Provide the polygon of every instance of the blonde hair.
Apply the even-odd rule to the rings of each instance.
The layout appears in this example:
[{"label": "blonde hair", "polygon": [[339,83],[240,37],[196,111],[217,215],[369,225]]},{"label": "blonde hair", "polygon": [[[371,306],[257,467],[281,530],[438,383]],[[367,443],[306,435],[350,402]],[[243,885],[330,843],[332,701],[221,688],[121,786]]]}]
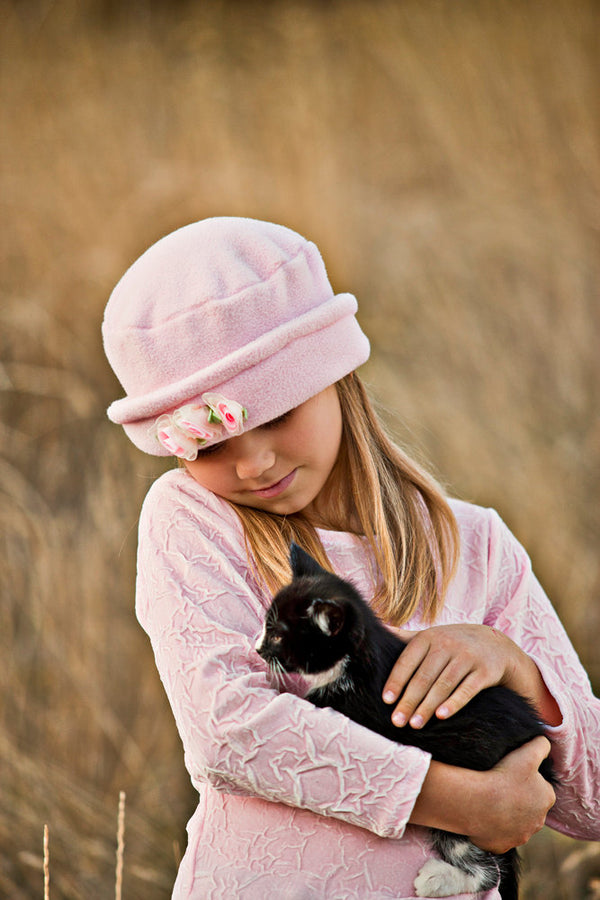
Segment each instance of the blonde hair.
[{"label": "blonde hair", "polygon": [[[326,528],[363,534],[372,550],[377,568],[373,606],[384,621],[396,624],[404,623],[419,609],[424,621],[432,622],[441,608],[446,590],[456,567],[458,552],[458,527],[442,490],[435,480],[392,441],[385,431],[358,376],[353,373],[336,383],[343,419],[342,441],[337,461],[324,487],[321,507],[327,510]],[[332,569],[316,529],[301,513],[283,516],[231,503],[243,524],[249,562],[270,593],[289,581],[289,544],[292,539],[305,548],[326,568]]]}]

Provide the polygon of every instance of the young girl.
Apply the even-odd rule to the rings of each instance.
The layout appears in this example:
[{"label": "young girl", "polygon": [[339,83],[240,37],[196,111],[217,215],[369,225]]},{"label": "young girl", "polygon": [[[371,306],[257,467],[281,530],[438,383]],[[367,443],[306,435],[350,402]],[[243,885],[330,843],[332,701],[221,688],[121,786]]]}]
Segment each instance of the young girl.
[{"label": "young girl", "polygon": [[[600,704],[524,552],[495,512],[446,498],[434,481],[388,440],[354,371],[368,358],[369,345],[355,318],[356,302],[352,294],[333,294],[317,247],[287,228],[250,219],[212,218],[180,229],[152,246],[121,279],[107,305],[103,329],[106,354],[127,395],[110,406],[109,415],[143,452],[177,457],[181,464],[155,481],[145,500],[140,521],[136,610],[149,636],[184,746],[186,767],[200,796],[172,897],[199,900],[367,900],[415,897],[414,879],[431,854],[428,825],[466,834],[479,846],[499,852],[523,843],[545,823],[579,839],[600,839]],[[511,754],[487,773],[436,764],[424,751],[390,742],[329,709],[318,709],[303,699],[304,682],[290,675],[283,690],[274,687],[255,646],[273,590],[289,580],[288,547],[292,538],[358,587],[388,624],[402,627],[409,644],[390,676],[384,694],[396,722],[418,728],[432,715],[450,716],[484,686],[503,683],[531,698],[548,724],[549,741],[540,737]],[[556,795],[536,770],[550,751],[560,783]]]}]

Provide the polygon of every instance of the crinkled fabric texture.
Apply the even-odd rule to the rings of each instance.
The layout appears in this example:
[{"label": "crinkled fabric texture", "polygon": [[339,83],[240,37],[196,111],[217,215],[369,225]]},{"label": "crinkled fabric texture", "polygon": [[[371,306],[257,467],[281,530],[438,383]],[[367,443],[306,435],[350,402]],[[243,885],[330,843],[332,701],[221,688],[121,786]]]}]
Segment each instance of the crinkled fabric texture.
[{"label": "crinkled fabric texture", "polygon": [[[200,795],[198,808],[188,825],[188,844],[172,897],[199,900],[407,900],[414,897],[413,879],[431,853],[427,830],[407,825],[431,759],[426,752],[392,743],[329,709],[317,709],[303,699],[305,683],[291,676],[281,692],[272,687],[265,665],[254,649],[270,598],[262,593],[248,570],[241,527],[231,507],[196,484],[186,471],[176,470],[163,475],[149,490],[140,519],[137,598],[137,615],[152,642],[158,669],[170,701],[184,747],[186,767]],[[461,560],[439,623],[483,623],[503,630],[534,658],[563,715],[563,725],[549,730],[554,743],[552,754],[561,786],[547,824],[578,839],[600,839],[600,703],[592,694],[588,679],[550,603],[533,574],[528,557],[494,511],[455,501],[451,502],[461,531]],[[360,539],[348,534],[322,531],[321,538],[334,568],[368,596],[373,594],[373,561]],[[498,900],[496,889],[479,895],[479,900]],[[423,627],[417,616],[406,627]]]}]

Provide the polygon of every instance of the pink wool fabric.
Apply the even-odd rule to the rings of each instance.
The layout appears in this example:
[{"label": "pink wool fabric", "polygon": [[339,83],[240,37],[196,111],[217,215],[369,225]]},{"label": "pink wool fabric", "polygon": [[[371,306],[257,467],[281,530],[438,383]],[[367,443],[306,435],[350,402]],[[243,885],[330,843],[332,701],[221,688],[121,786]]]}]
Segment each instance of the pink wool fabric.
[{"label": "pink wool fabric", "polygon": [[357,302],[352,294],[334,294],[318,247],[287,227],[247,218],[216,217],[188,225],[159,240],[132,265],[115,288],[107,305],[102,328],[106,354],[127,395],[111,404],[107,415],[122,427],[137,447],[156,456],[169,454],[151,431],[158,416],[186,403],[199,403],[202,394],[211,391],[240,404],[248,410],[247,428],[253,428],[279,416],[309,399],[365,362],[369,355],[369,343],[356,320]]},{"label": "pink wool fabric", "polygon": [[[187,768],[199,795],[198,807],[188,825],[189,842],[173,891],[173,900],[414,900],[413,879],[431,853],[428,830],[407,824],[431,760],[427,752],[389,742],[330,709],[318,709],[303,699],[306,686],[299,677],[290,677],[280,690],[271,683],[267,667],[254,649],[269,601],[248,570],[242,528],[230,505],[200,487],[186,471],[178,470],[162,475],[147,494],[140,520],[136,610],[140,622],[148,634],[182,740]],[[461,558],[438,623],[481,623],[503,630],[533,658],[562,713],[564,723],[548,731],[553,743],[552,756],[561,785],[547,824],[577,839],[600,840],[600,704],[560,622],[531,569],[528,556],[494,511],[452,500],[461,536]],[[336,571],[353,581],[367,597],[373,594],[373,560],[365,543],[354,535],[320,530],[323,545]],[[478,900],[500,900],[496,889],[477,895]],[[417,615],[406,627],[424,628]]]}]

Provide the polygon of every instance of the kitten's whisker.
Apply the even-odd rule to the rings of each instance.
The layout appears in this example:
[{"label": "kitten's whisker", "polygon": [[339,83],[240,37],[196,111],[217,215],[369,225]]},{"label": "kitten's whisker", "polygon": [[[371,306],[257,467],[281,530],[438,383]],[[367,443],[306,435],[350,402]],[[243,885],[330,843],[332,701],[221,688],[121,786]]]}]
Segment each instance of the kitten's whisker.
[{"label": "kitten's whisker", "polygon": [[284,668],[282,664],[278,658],[274,658],[269,661],[269,667],[271,675],[277,687],[281,687],[284,681],[284,677],[286,673]]},{"label": "kitten's whisker", "polygon": [[281,683],[282,685],[284,682],[284,680],[287,673],[283,665],[279,659],[276,660],[277,664],[278,675]]}]

